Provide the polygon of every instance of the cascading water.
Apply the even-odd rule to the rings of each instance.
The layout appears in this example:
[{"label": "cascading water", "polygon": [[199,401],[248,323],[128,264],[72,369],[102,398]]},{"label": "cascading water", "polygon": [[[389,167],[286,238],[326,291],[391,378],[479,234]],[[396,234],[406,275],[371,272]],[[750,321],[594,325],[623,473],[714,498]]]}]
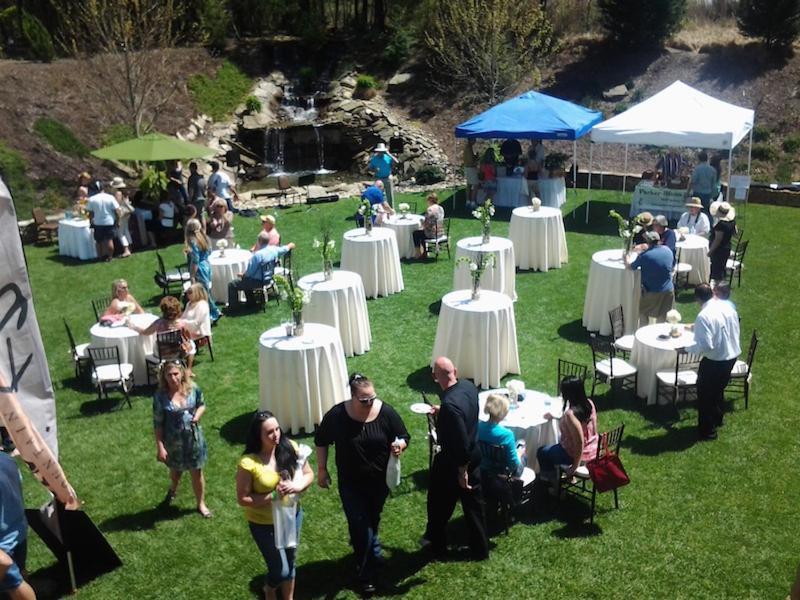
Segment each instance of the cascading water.
[{"label": "cascading water", "polygon": [[324,139],[320,132],[321,126],[316,123],[313,127],[314,132],[317,142],[318,168],[314,173],[320,175],[335,172],[324,168]]},{"label": "cascading water", "polygon": [[313,95],[307,96],[294,96],[293,90],[293,86],[287,84],[284,91],[281,107],[291,121],[295,123],[310,122],[315,120],[318,115],[318,112],[315,106],[315,99]]},{"label": "cascading water", "polygon": [[281,128],[266,128],[264,135],[264,163],[272,169],[271,175],[281,175],[285,174],[285,130]]}]

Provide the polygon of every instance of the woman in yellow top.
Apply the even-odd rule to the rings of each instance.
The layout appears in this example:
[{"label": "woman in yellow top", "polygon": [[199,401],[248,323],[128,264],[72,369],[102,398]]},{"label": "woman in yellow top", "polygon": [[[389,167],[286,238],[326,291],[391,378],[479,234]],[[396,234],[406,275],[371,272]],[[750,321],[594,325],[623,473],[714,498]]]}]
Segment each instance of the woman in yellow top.
[{"label": "woman in yellow top", "polygon": [[[272,503],[289,494],[297,494],[308,488],[313,482],[313,473],[307,461],[303,461],[301,475],[295,478],[295,472],[298,468],[298,447],[293,441],[283,437],[278,421],[270,411],[263,411],[256,414],[249,428],[243,455],[239,462],[236,477],[237,501],[244,508],[252,536],[263,556],[267,567],[267,575],[264,590],[267,600],[277,599],[276,590],[280,585],[282,600],[292,600],[295,586],[295,548],[287,548],[282,551],[276,548],[273,522]],[[302,510],[298,507],[296,521],[298,536],[302,521]]]}]

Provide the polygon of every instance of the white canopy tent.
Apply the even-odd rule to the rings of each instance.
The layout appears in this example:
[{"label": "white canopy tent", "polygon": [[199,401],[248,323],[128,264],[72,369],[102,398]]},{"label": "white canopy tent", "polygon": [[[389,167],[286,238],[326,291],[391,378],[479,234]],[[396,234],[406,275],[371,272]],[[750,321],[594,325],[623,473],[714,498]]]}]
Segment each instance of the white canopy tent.
[{"label": "white canopy tent", "polygon": [[[727,103],[694,89],[680,81],[676,81],[668,87],[626,111],[593,127],[591,133],[591,142],[625,143],[625,172],[623,176],[623,191],[627,172],[628,146],[634,144],[704,148],[728,151],[728,182],[731,175],[732,149],[749,133],[748,170],[750,174],[754,111]],[[592,148],[590,145],[589,186],[591,190],[592,160]],[[587,200],[586,218],[588,223],[589,204]]]}]

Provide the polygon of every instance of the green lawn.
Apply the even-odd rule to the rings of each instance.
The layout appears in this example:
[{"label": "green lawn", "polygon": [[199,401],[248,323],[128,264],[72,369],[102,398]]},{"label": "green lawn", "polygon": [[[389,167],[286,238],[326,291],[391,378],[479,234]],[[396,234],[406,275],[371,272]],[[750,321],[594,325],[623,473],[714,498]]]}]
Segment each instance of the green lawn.
[{"label": "green lawn", "polygon": [[[797,244],[800,212],[792,208],[749,206],[743,226],[751,244],[742,286],[732,293],[741,315],[743,347],[755,326],[761,334],[749,411],[738,400],[716,443],[695,444],[695,409],[683,406],[676,423],[670,410],[648,410],[620,395],[612,405],[603,386],[596,400],[601,430],[625,422],[622,456],[633,483],[620,491],[621,509],[614,512],[610,495],[599,497],[600,512],[592,529],[538,504],[534,518],[493,539],[491,559],[484,563],[454,562],[426,564],[416,547],[424,528],[428,452],[423,418],[407,410],[421,389],[433,391],[429,370],[439,299],[451,288],[453,262],[404,263],[405,292],[369,302],[373,339],[371,352],[348,360],[348,368],[373,376],[378,394],[397,408],[414,436],[403,461],[404,480],[383,511],[382,536],[388,559],[389,595],[432,598],[460,592],[466,598],[785,598],[800,556],[800,538],[796,524],[800,502],[796,400],[800,363],[797,350],[796,289],[788,263]],[[61,318],[68,319],[80,341],[86,341],[93,316],[89,300],[106,293],[114,277],[126,277],[136,298],[156,310],[155,255],[148,251],[108,264],[64,263],[54,247],[26,247],[36,307],[56,391],[61,457],[65,472],[93,518],[122,558],[124,566],[81,589],[81,598],[253,598],[265,569],[234,498],[234,473],[250,414],[258,405],[258,335],[287,317],[288,307],[270,302],[266,313],[223,318],[215,332],[216,363],[203,354],[194,370],[209,407],[203,420],[209,445],[208,502],[216,517],[208,522],[196,515],[188,480],[184,481],[173,511],[155,510],[167,487],[167,470],[155,460],[150,391],[140,390],[131,409],[96,402],[94,393],[75,383]],[[564,268],[546,273],[522,272],[517,275],[516,319],[522,378],[529,388],[554,393],[557,357],[592,364],[581,320],[589,260],[593,251],[620,245],[607,209],[617,207],[618,194],[593,192],[592,224],[583,225],[583,191],[564,208],[580,203],[579,220],[565,217],[570,257]],[[344,518],[336,491],[314,488],[307,492],[297,580],[297,597],[353,598],[353,573]],[[352,227],[353,200],[310,209],[301,205],[277,213],[283,240],[297,242],[294,265],[300,275],[322,268],[310,244],[316,232],[315,210],[333,213],[338,235]],[[31,541],[29,569],[41,578],[54,560],[38,539]],[[479,224],[461,210],[452,221],[452,239],[479,234]],[[253,243],[260,221],[237,217],[236,236],[243,246]],[[682,292],[678,306],[687,322],[698,312],[689,292]],[[41,487],[26,476],[29,506],[44,501]],[[493,234],[507,235],[508,214],[500,213]],[[183,258],[178,244],[163,252],[171,264]],[[457,519],[455,540],[464,534]]]}]

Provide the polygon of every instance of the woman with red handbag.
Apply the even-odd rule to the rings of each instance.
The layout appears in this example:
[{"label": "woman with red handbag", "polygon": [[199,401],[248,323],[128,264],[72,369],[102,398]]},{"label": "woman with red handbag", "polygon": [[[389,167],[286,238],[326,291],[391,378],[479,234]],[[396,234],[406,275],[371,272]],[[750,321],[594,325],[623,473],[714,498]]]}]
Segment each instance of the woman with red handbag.
[{"label": "woman with red handbag", "polygon": [[[593,402],[586,397],[583,380],[572,375],[562,379],[561,390],[563,401],[563,415],[559,421],[560,435],[560,442],[556,444],[540,447],[537,452],[539,467],[538,477],[555,484],[555,466],[566,466],[565,476],[570,479],[581,463],[596,458],[598,440],[596,411]],[[547,412],[544,417],[549,420],[554,417]]]}]

